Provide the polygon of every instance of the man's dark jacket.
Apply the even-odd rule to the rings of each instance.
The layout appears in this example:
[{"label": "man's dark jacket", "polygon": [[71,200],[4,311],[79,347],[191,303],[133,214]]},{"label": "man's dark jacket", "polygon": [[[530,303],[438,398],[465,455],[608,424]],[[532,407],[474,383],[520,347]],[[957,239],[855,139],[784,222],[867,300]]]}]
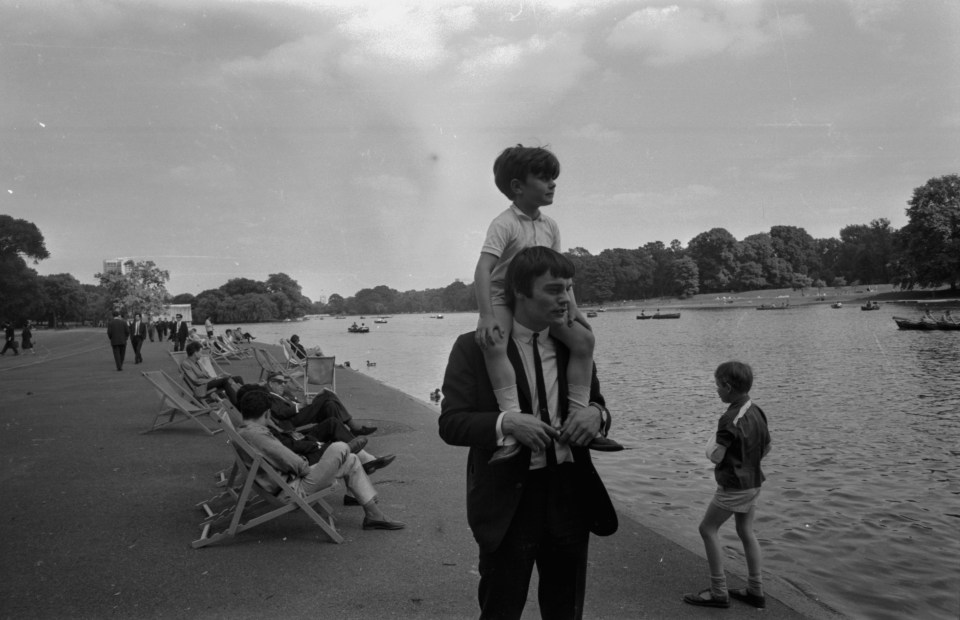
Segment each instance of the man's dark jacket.
[{"label": "man's dark jacket", "polygon": [[[503,463],[490,466],[488,462],[496,447],[496,421],[500,411],[487,373],[482,350],[475,344],[475,332],[460,335],[450,355],[443,384],[443,399],[439,421],[440,436],[447,444],[469,447],[467,470],[467,519],[482,552],[491,552],[497,549],[509,526],[521,498],[530,463],[531,451],[525,447],[517,457]],[[590,532],[605,537],[615,532],[618,526],[617,516],[604,485],[594,468],[588,448],[571,447],[575,463],[575,474],[570,483],[582,487],[578,494],[587,512]],[[516,373],[521,410],[532,411],[530,390],[518,349],[512,339],[508,343],[508,356]],[[569,358],[569,349],[557,341],[557,370],[561,418],[565,420],[568,413],[566,369]],[[594,367],[591,385],[591,401],[605,406]]]}]

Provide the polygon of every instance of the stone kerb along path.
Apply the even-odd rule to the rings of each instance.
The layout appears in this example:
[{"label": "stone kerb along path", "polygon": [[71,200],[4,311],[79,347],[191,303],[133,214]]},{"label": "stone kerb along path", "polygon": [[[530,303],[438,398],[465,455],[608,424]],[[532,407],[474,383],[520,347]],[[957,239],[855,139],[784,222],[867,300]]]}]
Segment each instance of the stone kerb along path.
[{"label": "stone kerb along path", "polygon": [[[0,492],[3,498],[3,534],[0,538],[0,616],[14,618],[139,618],[162,617],[231,618],[476,618],[477,552],[465,518],[465,450],[445,445],[436,434],[437,409],[351,370],[338,370],[337,390],[355,417],[379,427],[366,448],[374,454],[395,453],[398,460],[373,475],[384,511],[408,525],[399,532],[362,531],[362,509],[343,506],[340,492],[331,499],[344,544],[332,544],[303,515],[287,515],[221,544],[194,551],[189,543],[200,535],[198,502],[215,494],[214,473],[231,463],[222,433],[210,438],[189,422],[144,435],[159,401],[140,371],[163,370],[176,378],[169,343],[145,342],[142,365],[127,364],[117,373],[104,330],[76,329],[63,332],[38,331],[38,358],[0,357]],[[592,542],[586,618],[701,618],[712,614],[680,603],[681,594],[707,584],[705,560],[630,520],[622,518],[620,533]],[[766,618],[830,617],[826,609],[787,590],[769,595]],[[225,365],[225,370],[255,382],[260,370],[252,359]],[[533,589],[526,618],[539,618]],[[792,609],[773,597],[788,599]]]}]

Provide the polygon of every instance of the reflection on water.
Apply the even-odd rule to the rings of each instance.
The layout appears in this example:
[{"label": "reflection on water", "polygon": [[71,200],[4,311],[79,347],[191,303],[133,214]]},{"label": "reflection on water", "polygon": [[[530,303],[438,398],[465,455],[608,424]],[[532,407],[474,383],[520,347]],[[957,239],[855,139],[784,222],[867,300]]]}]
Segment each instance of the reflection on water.
[{"label": "reflection on water", "polygon": [[[877,618],[958,618],[960,541],[960,332],[901,332],[886,313],[817,306],[773,312],[738,309],[684,311],[680,321],[636,321],[633,312],[607,312],[593,320],[598,343],[596,357],[605,394],[615,415],[615,438],[635,449],[597,457],[607,486],[631,515],[702,554],[697,526],[713,489],[712,468],[702,452],[724,407],[713,390],[712,370],[722,361],[737,358],[752,364],[756,377],[752,398],[767,412],[774,446],[764,465],[767,478],[756,522],[767,570],[850,616]],[[345,334],[347,321],[327,320],[257,326],[269,342],[297,331],[308,345],[319,344],[360,370],[427,401],[429,392],[439,386],[454,335],[474,328],[475,315],[448,315],[443,321],[419,316],[394,317],[365,335]],[[732,526],[723,530],[729,567],[743,573],[742,549]],[[378,362],[375,368],[365,368],[365,360]]]}]

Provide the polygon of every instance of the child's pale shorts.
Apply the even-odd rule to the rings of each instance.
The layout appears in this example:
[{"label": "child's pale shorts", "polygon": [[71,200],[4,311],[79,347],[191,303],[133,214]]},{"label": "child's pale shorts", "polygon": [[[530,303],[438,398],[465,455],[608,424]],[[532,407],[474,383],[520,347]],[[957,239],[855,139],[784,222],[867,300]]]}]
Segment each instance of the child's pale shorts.
[{"label": "child's pale shorts", "polygon": [[737,513],[747,513],[757,505],[760,492],[760,488],[745,489],[725,488],[718,486],[717,490],[711,502],[712,505],[727,511]]}]

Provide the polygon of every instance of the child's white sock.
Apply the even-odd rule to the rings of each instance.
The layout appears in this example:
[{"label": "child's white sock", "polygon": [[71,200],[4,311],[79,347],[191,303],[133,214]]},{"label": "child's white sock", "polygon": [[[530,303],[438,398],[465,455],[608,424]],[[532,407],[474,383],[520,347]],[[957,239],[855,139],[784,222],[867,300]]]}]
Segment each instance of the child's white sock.
[{"label": "child's white sock", "polygon": [[[499,407],[502,412],[512,412],[521,413],[519,402],[518,388],[516,384],[511,385],[500,389],[493,390]],[[506,435],[501,444],[505,446],[516,444],[516,439],[511,435]]]}]

